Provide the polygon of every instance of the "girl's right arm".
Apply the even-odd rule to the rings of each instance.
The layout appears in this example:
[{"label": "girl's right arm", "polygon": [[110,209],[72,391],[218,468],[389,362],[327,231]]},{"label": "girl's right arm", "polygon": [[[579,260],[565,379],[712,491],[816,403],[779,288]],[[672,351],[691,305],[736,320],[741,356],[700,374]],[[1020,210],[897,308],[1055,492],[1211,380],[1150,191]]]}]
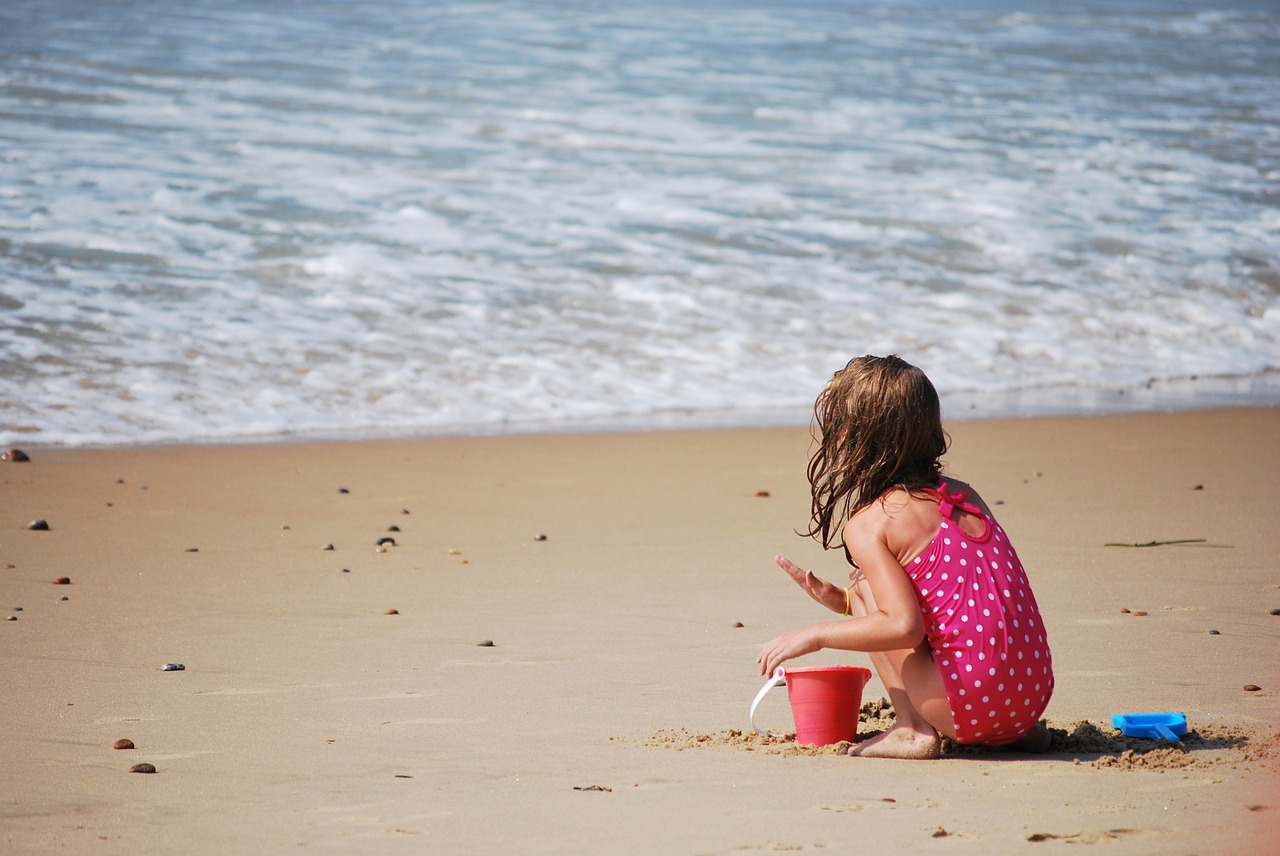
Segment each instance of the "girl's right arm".
[{"label": "girl's right arm", "polygon": [[849,603],[847,590],[819,578],[811,572],[799,567],[785,557],[778,555],[773,559],[812,599],[827,608],[842,615],[849,615]]}]

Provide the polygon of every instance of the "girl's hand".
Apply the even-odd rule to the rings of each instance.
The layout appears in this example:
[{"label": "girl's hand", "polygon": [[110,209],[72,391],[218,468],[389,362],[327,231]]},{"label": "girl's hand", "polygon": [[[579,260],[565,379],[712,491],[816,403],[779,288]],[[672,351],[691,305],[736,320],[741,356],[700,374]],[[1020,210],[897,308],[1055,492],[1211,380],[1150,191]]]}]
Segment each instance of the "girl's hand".
[{"label": "girl's hand", "polygon": [[847,599],[845,590],[819,578],[811,572],[799,567],[781,555],[774,557],[775,562],[814,600],[825,607],[842,615],[846,614]]},{"label": "girl's hand", "polygon": [[775,638],[765,645],[757,659],[761,667],[761,676],[772,675],[777,666],[790,659],[817,651],[822,646],[818,643],[814,627],[792,631]]}]

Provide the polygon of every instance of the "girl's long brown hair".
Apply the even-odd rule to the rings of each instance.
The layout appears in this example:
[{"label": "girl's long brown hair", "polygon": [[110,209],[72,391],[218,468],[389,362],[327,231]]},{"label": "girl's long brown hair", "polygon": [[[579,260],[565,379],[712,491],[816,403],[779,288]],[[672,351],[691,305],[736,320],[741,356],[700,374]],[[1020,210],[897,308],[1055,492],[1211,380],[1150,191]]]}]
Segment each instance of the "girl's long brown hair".
[{"label": "girl's long brown hair", "polygon": [[828,550],[840,544],[842,526],[852,515],[897,487],[910,491],[936,487],[941,476],[941,456],[947,451],[948,439],[942,427],[939,400],[935,389],[923,372],[895,355],[880,357],[867,355],[852,360],[829,381],[815,402],[813,432],[818,446],[806,469],[812,492],[811,524],[805,536],[818,538]]}]

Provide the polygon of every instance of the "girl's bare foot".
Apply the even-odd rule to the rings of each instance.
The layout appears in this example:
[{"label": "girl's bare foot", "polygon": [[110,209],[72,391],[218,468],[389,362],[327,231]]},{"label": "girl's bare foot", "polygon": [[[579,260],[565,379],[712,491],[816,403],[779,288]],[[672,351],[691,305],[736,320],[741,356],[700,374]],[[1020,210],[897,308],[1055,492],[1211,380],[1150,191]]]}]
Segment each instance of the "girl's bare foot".
[{"label": "girl's bare foot", "polygon": [[925,760],[938,758],[941,753],[941,740],[937,733],[931,729],[919,731],[900,724],[871,739],[856,744],[848,750],[850,756]]}]

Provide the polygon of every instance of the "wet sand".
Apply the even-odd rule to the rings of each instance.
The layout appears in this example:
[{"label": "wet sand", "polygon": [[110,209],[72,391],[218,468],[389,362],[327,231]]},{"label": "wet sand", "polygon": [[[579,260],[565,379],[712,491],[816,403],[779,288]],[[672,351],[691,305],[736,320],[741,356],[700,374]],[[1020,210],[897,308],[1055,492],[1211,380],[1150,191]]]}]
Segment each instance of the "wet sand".
[{"label": "wet sand", "polygon": [[[0,753],[0,848],[8,852],[223,852],[728,853],[748,850],[1031,853],[1062,843],[1104,843],[1107,854],[1265,852],[1280,831],[1280,614],[1275,485],[1280,483],[1280,408],[1127,416],[953,423],[949,470],[980,489],[1023,555],[1051,636],[1058,686],[1047,716],[1056,744],[1043,757],[956,749],[934,763],[854,759],[752,734],[746,711],[760,685],[754,655],[773,634],[823,616],[770,561],[778,551],[834,580],[847,573],[840,557],[792,534],[807,521],[806,430],[778,429],[87,450],[26,448],[30,463],[0,462]],[[1180,748],[1122,737],[1108,726],[1112,712],[1185,711],[1192,733]],[[780,731],[791,725],[783,692],[774,692],[759,716]],[[867,664],[865,655],[822,652],[802,662]],[[864,736],[892,723],[877,709],[863,726]],[[875,702],[884,690],[873,680],[863,698]]]}]

